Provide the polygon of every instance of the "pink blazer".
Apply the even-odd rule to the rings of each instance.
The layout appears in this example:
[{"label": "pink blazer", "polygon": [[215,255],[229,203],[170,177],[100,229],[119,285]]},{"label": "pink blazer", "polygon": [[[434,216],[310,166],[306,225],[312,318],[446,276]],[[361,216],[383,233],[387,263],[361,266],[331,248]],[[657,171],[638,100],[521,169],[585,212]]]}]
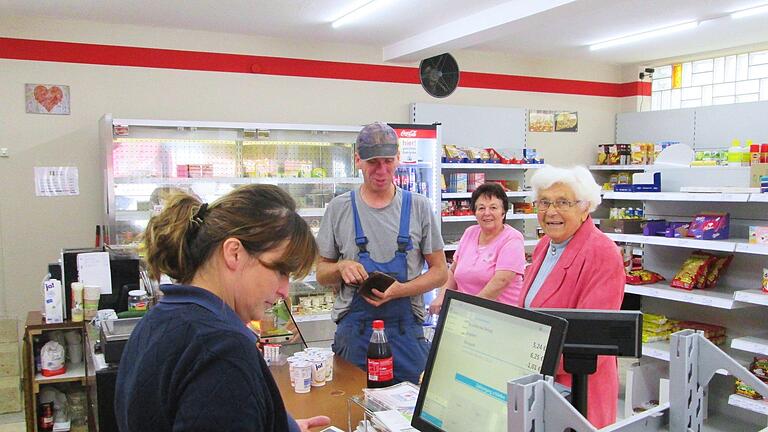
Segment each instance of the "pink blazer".
[{"label": "pink blazer", "polygon": [[[616,310],[620,309],[624,294],[625,276],[623,260],[615,243],[596,228],[590,216],[583,223],[566,247],[562,255],[531,303],[531,308],[563,308]],[[606,356],[599,356],[596,374],[589,376],[588,389],[588,419],[597,429],[615,423],[618,397],[618,373],[616,357]],[[519,306],[523,307],[525,298],[539,270],[549,248],[550,240],[548,236],[544,236],[538,243],[533,253],[532,263],[525,271],[523,288],[519,300]],[[571,376],[563,371],[561,362],[555,380],[563,385],[571,386]]]}]

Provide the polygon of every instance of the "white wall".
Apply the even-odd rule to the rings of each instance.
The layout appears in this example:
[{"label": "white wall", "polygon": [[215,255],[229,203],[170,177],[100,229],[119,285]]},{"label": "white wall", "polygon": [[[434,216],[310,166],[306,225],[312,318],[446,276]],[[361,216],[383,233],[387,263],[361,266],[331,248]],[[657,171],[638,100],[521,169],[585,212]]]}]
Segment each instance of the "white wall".
[{"label": "white wall", "polygon": [[[529,146],[537,148],[548,161],[558,164],[591,163],[598,143],[613,142],[614,117],[622,102],[614,98],[459,88],[452,96],[439,101],[428,96],[419,85],[108,66],[0,59],[0,146],[9,148],[10,158],[0,158],[0,311],[24,317],[27,311],[38,308],[41,298],[39,284],[48,263],[56,260],[61,248],[93,245],[95,225],[100,222],[103,205],[102,161],[97,128],[98,119],[105,113],[113,113],[116,117],[133,118],[345,124],[362,124],[377,120],[408,123],[408,107],[411,102],[441,102],[458,105],[508,106],[547,109],[563,109],[579,111],[579,133],[529,134]],[[20,17],[0,17],[0,37],[7,37],[302,58],[380,64],[381,50],[360,46],[320,44],[238,35]],[[454,53],[462,70],[621,83],[621,69],[611,65],[523,60],[500,54],[467,51]],[[71,86],[71,116],[32,115],[24,113],[24,83],[67,84]],[[33,166],[78,166],[80,177],[80,195],[75,197],[38,198],[33,193]]]}]

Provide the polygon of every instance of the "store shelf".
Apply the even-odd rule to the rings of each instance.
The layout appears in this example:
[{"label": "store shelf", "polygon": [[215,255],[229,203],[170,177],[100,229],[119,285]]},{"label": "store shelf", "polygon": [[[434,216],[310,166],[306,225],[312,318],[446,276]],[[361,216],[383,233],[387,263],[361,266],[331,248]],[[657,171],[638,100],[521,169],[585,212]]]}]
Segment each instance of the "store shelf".
[{"label": "store shelf", "polygon": [[755,202],[768,203],[768,193],[764,193],[756,194],[758,193],[753,193],[751,194],[750,195],[749,202]]},{"label": "store shelf", "polygon": [[118,177],[114,179],[114,184],[148,184],[152,185],[163,184],[179,185],[190,184],[212,183],[229,184],[357,184],[362,183],[362,177],[341,177],[337,178],[325,177],[312,178],[312,177],[216,177],[196,178],[170,178],[166,177],[162,178],[158,177],[152,178],[144,177],[140,178],[128,177]]},{"label": "store shelf", "polygon": [[750,194],[709,193],[694,193],[672,192],[612,192],[608,191],[603,194],[603,198],[607,199],[630,200],[672,201],[714,202],[748,202]]},{"label": "store shelf", "polygon": [[658,342],[643,343],[642,348],[642,352],[643,356],[650,357],[665,361],[670,361],[669,347],[670,341],[660,341]]},{"label": "store shelf", "polygon": [[[642,352],[643,356],[650,357],[665,361],[670,361],[670,341],[659,341],[657,342],[643,343],[642,348]],[[727,371],[723,369],[718,369],[716,372],[721,375],[730,375]]]},{"label": "store shelf", "polygon": [[755,289],[753,290],[741,290],[734,293],[734,297],[737,301],[746,303],[750,303],[764,306],[768,306],[768,294],[760,290]]},{"label": "store shelf", "polygon": [[293,317],[296,323],[310,322],[319,321],[327,321],[331,320],[331,314],[329,311],[328,313],[308,314],[305,315],[299,314],[294,315]]},{"label": "store shelf", "polygon": [[[652,236],[645,236],[641,234],[626,234],[606,233],[607,236],[615,241],[653,245],[657,245],[698,249],[729,252],[758,253],[745,250],[736,250],[738,242],[746,242],[746,240],[703,240],[688,238],[672,238]],[[768,254],[768,247],[765,247],[765,254]]]},{"label": "store shelf", "polygon": [[693,290],[691,291],[671,287],[665,283],[656,283],[658,284],[636,285],[625,285],[625,293],[635,294],[650,297],[664,299],[692,304],[707,306],[723,309],[736,309],[753,306],[749,304],[740,302],[736,300],[733,292],[722,289]]},{"label": "store shelf", "polygon": [[[152,211],[116,211],[116,221],[120,222],[139,221],[146,221],[150,219],[152,215]],[[296,211],[303,217],[314,217],[323,216],[326,208],[303,208]]]},{"label": "store shelf", "polygon": [[768,245],[762,244],[755,244],[749,243],[749,241],[745,239],[735,239],[733,243],[736,243],[735,252],[751,254],[764,255],[768,255]]},{"label": "store shelf", "polygon": [[325,212],[325,208],[299,208],[301,209],[297,209],[298,214],[303,217],[316,217],[323,216]]},{"label": "store shelf", "polygon": [[[525,239],[524,242],[524,247],[533,247],[537,245],[539,240],[540,239]],[[444,251],[454,251],[458,249],[458,243],[454,243],[452,244],[446,244],[444,248]]]},{"label": "store shelf", "polygon": [[[441,196],[443,200],[444,199],[467,199],[471,198],[472,193],[470,192],[463,193],[443,192]],[[532,191],[520,191],[518,192],[506,192],[507,197],[512,198],[522,198],[534,196]]]},{"label": "store shelf", "polygon": [[642,171],[654,166],[652,165],[590,165],[589,168],[591,170],[606,171]]},{"label": "store shelf", "polygon": [[736,394],[729,395],[728,404],[734,406],[741,408],[761,414],[768,415],[768,401],[762,400],[756,400],[752,399]]},{"label": "store shelf", "polygon": [[542,167],[544,164],[511,164],[489,163],[444,163],[440,166],[443,170],[450,169],[480,170],[513,170],[536,169]]},{"label": "store shelf", "polygon": [[77,365],[67,364],[67,369],[64,374],[48,377],[42,375],[42,373],[37,373],[35,376],[35,385],[44,384],[68,382],[84,380],[86,376],[85,371],[85,363],[84,361]]},{"label": "store shelf", "polygon": [[731,348],[758,354],[768,355],[768,339],[752,336],[746,336],[732,339]]},{"label": "store shelf", "polygon": [[430,162],[424,162],[422,161],[413,163],[405,162],[401,161],[400,166],[400,168],[422,168],[429,169],[433,167],[433,164]]},{"label": "store shelf", "polygon": [[[442,219],[443,222],[476,222],[476,216],[443,216]],[[537,219],[537,214],[518,214],[508,213],[506,219],[507,220],[518,220],[533,219]]]},{"label": "store shelf", "polygon": [[139,221],[148,221],[152,215],[152,211],[117,211],[115,217],[116,217],[116,221],[120,222]]}]

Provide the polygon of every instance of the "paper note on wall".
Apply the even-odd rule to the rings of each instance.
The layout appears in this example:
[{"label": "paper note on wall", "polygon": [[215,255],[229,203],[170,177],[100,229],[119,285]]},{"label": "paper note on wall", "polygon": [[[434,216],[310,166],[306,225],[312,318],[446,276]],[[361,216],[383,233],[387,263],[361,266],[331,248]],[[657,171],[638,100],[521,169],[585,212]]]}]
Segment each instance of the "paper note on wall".
[{"label": "paper note on wall", "polygon": [[110,262],[110,257],[108,252],[92,252],[90,253],[81,253],[77,255],[77,265],[79,281],[86,285],[96,285],[100,287],[101,294],[112,294]]},{"label": "paper note on wall", "polygon": [[79,176],[77,167],[67,167],[62,166],[58,167],[34,167],[36,195],[48,197],[55,196],[68,196],[79,195]]}]

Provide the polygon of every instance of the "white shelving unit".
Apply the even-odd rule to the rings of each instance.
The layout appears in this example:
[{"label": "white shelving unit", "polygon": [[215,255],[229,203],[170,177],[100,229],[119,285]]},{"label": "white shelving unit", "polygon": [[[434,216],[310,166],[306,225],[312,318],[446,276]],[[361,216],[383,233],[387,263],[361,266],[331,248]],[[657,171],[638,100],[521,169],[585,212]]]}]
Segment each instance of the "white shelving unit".
[{"label": "white shelving unit", "polygon": [[489,163],[442,163],[442,170],[523,170],[540,168],[543,164],[511,164]]},{"label": "white shelving unit", "polygon": [[595,171],[643,171],[653,166],[651,165],[590,165],[588,168]]},{"label": "white shelving unit", "polygon": [[[537,245],[539,240],[540,239],[525,239],[524,242],[524,246],[527,247],[533,247]],[[454,251],[458,249],[458,243],[453,243],[451,244],[446,244],[444,248],[445,251]]]},{"label": "white shelving unit", "polygon": [[[471,198],[472,192],[462,193],[455,193],[445,192],[441,195],[443,199],[467,199]],[[506,192],[507,198],[527,198],[533,196],[533,192],[529,191],[520,191],[518,192]]]},{"label": "white shelving unit", "polygon": [[[671,221],[690,221],[697,213],[707,211],[730,213],[730,238],[722,240],[703,240],[691,238],[671,238],[633,234],[605,233],[608,237],[618,242],[642,245],[644,268],[662,274],[666,279],[654,285],[625,285],[625,293],[641,296],[642,311],[666,315],[671,319],[695,321],[726,326],[727,341],[721,348],[742,365],[747,366],[754,355],[765,355],[768,351],[768,337],[763,331],[768,302],[768,295],[758,290],[762,267],[768,267],[768,245],[749,244],[747,237],[747,226],[752,225],[768,225],[768,194],[744,193],[665,192],[647,193],[614,192],[603,192],[604,207],[622,207],[624,204],[613,204],[610,200],[642,202],[646,219],[663,219]],[[712,419],[726,418],[731,424],[724,423],[722,430],[742,430],[733,426],[737,420],[766,424],[764,420],[757,420],[755,413],[768,415],[765,403],[733,395],[733,379],[719,378],[710,383],[709,414]],[[695,250],[709,251],[718,255],[734,254],[733,260],[714,288],[688,290],[673,288],[669,284],[683,262]],[[643,357],[669,362],[669,341],[643,344]],[[610,169],[627,170],[631,167],[592,167],[591,169],[604,171]],[[692,169],[691,184],[695,185],[696,177],[702,175]],[[718,370],[719,376],[727,375],[726,370]],[[754,425],[743,430],[755,430]],[[746,414],[741,409],[750,410]]]},{"label": "white shelving unit", "polygon": [[735,406],[741,408],[757,413],[764,415],[768,415],[768,401],[764,400],[756,400],[745,397],[737,394],[734,394],[729,397],[728,401],[729,405]]},{"label": "white shelving unit", "polygon": [[[477,217],[473,216],[444,216],[442,218],[443,222],[475,222]],[[537,214],[520,214],[508,213],[505,220],[533,220],[537,219]]]},{"label": "white shelving unit", "polygon": [[723,309],[737,309],[754,306],[754,304],[740,302],[735,299],[735,293],[731,290],[727,288],[722,288],[703,290],[687,290],[671,287],[666,283],[661,283],[642,285],[625,285],[625,293],[637,294],[646,297],[669,300],[697,305],[708,306]]},{"label": "white shelving unit", "polygon": [[748,336],[732,339],[731,344],[731,348],[752,353],[764,355],[768,355],[768,335],[763,335],[763,337]]}]

